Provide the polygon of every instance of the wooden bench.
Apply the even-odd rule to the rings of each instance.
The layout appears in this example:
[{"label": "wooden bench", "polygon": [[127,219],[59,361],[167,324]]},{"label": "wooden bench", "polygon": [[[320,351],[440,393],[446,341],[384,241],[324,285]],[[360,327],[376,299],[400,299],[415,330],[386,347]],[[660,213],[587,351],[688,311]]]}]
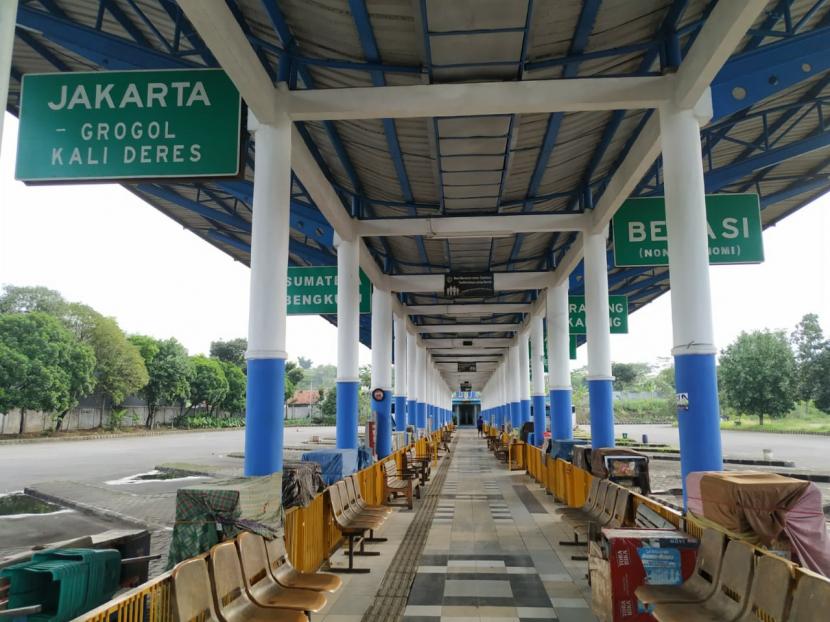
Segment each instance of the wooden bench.
[{"label": "wooden bench", "polygon": [[427,457],[419,457],[415,455],[414,450],[411,448],[402,453],[402,473],[407,477],[413,475],[419,479],[421,486],[428,482],[431,470],[431,460]]},{"label": "wooden bench", "polygon": [[383,497],[386,503],[391,505],[396,498],[403,497],[409,510],[413,508],[413,499],[417,484],[413,479],[403,479],[398,474],[397,468],[393,460],[388,460],[382,464],[384,469],[383,488]]},{"label": "wooden bench", "polygon": [[675,586],[663,585],[641,585],[634,591],[639,601],[647,605],[666,603],[690,603],[701,602],[709,598],[716,588],[725,545],[725,537],[723,533],[713,529],[704,529],[698,548],[695,567],[690,577],[683,584]]},{"label": "wooden bench", "polygon": [[741,615],[748,604],[750,587],[753,578],[754,564],[754,549],[749,543],[731,539],[724,554],[716,587],[711,596],[702,602],[688,603],[665,603],[656,605],[653,614],[657,622],[720,622],[735,621]]},{"label": "wooden bench", "polygon": [[636,510],[634,523],[636,527],[647,529],[675,529],[676,527],[669,521],[661,516],[655,511],[644,504],[640,504]]},{"label": "wooden bench", "polygon": [[[792,592],[792,583],[794,575],[794,565],[784,559],[770,555],[762,555],[757,558],[750,593],[743,613],[736,622],[783,622],[787,605]],[[817,614],[820,610],[815,610],[813,614]]]}]

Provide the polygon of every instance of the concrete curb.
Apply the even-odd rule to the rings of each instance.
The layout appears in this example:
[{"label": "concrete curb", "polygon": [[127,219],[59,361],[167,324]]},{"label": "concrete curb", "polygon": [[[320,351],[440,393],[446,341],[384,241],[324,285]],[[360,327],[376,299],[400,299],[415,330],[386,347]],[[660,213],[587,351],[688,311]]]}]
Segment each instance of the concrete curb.
[{"label": "concrete curb", "polygon": [[25,487],[23,493],[41,500],[72,509],[101,518],[118,521],[130,524],[143,529],[157,530],[166,528],[168,526],[142,521],[136,518],[113,511],[86,504],[75,500],[43,493],[33,488]]},{"label": "concrete curb", "polygon": [[736,428],[721,428],[721,431],[730,431],[769,434],[777,434],[799,436],[830,436],[830,432],[804,431],[790,431],[768,430],[752,430]]},{"label": "concrete curb", "polygon": [[244,430],[244,427],[228,427],[226,428],[177,429],[140,432],[110,433],[102,433],[86,435],[70,436],[49,436],[32,438],[12,439],[4,439],[0,440],[0,446],[9,445],[72,441],[80,441],[99,440],[121,438],[135,438],[159,436],[178,434],[196,433]]},{"label": "concrete curb", "polygon": [[[795,467],[795,463],[791,461],[775,460],[748,459],[728,458],[724,458],[723,462],[727,464],[753,465],[758,466],[781,467]],[[680,461],[680,454],[648,453],[649,459],[673,461]]]}]

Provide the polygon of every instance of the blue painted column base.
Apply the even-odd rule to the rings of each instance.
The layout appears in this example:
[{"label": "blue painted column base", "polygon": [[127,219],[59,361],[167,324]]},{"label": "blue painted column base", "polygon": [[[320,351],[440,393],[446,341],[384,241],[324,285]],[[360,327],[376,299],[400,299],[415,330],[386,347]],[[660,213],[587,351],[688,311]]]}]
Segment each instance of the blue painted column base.
[{"label": "blue painted column base", "polygon": [[544,440],[544,434],[546,426],[545,397],[544,395],[532,395],[532,401],[534,428],[534,445],[541,446]]},{"label": "blue painted column base", "polygon": [[427,415],[427,404],[423,402],[418,402],[417,407],[417,429],[426,429]]},{"label": "blue painted column base", "polygon": [[509,406],[510,410],[510,421],[513,428],[516,429],[520,427],[521,419],[521,409],[520,402],[511,402]]},{"label": "blue painted column base", "polygon": [[261,476],[283,471],[285,359],[249,359],[247,363],[247,382],[244,472],[245,476]]},{"label": "blue painted column base", "polygon": [[571,389],[555,389],[550,391],[551,431],[551,435],[554,440],[573,440],[572,408],[572,393]]},{"label": "blue painted column base", "polygon": [[677,394],[684,393],[688,395],[688,408],[677,410],[680,446],[681,472],[683,488],[684,506],[686,502],[686,477],[690,472],[723,470],[720,424],[720,415],[718,395],[715,354],[688,354],[675,356],[675,377]]},{"label": "blue painted column base", "polygon": [[358,400],[359,382],[345,382],[337,381],[336,386],[336,448],[341,449],[358,449]]},{"label": "blue painted column base", "polygon": [[405,396],[394,396],[395,404],[395,422],[397,431],[405,431],[407,424],[407,400]]},{"label": "blue painted column base", "polygon": [[588,379],[592,448],[614,447],[614,423],[612,379],[598,379],[594,380]]},{"label": "blue painted column base", "polygon": [[417,400],[407,400],[407,425],[417,427]]},{"label": "blue painted column base", "polygon": [[390,454],[392,450],[391,402],[391,391],[384,391],[384,399],[380,401],[372,400],[372,409],[376,422],[376,452],[379,459],[384,458]]},{"label": "blue painted column base", "polygon": [[521,423],[523,423],[531,420],[531,400],[524,400],[524,399],[520,401],[520,413]]}]

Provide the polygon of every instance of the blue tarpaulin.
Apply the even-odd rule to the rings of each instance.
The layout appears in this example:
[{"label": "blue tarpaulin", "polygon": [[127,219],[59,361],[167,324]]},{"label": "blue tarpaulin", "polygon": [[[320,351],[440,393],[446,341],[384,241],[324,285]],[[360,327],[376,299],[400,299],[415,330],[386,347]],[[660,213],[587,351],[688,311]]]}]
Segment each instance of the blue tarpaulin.
[{"label": "blue tarpaulin", "polygon": [[302,454],[301,460],[305,462],[315,462],[321,465],[323,479],[328,486],[347,476],[354,473],[358,470],[358,449],[338,449],[332,448],[312,451]]}]

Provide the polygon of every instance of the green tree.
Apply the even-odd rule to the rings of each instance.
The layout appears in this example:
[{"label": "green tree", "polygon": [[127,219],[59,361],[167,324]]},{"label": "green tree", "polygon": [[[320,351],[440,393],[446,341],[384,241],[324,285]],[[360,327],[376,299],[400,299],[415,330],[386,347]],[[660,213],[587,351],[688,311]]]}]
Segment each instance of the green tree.
[{"label": "green tree", "polygon": [[787,414],[794,406],[795,382],[795,360],[786,335],[783,331],[765,331],[743,332],[721,353],[719,374],[726,403],[739,412],[759,417],[759,424],[763,425],[764,416],[781,417]]},{"label": "green tree", "polygon": [[828,347],[816,314],[806,314],[796,326],[790,337],[794,352],[796,367],[796,389],[798,399],[807,402],[816,397],[823,378],[817,363],[820,355]]},{"label": "green tree", "polygon": [[247,379],[245,375],[239,367],[229,362],[222,361],[221,364],[228,383],[228,391],[225,397],[220,404],[220,409],[231,416],[244,414],[246,406],[246,399]]},{"label": "green tree", "polygon": [[325,392],[325,396],[321,405],[321,413],[325,421],[332,422],[336,420],[336,385]]},{"label": "green tree", "polygon": [[286,374],[284,380],[284,399],[287,403],[294,395],[296,391],[296,385],[292,381],[288,374]]},{"label": "green tree", "polygon": [[290,379],[291,384],[295,386],[302,382],[304,375],[304,370],[293,361],[287,361],[285,365],[285,375],[288,381]]},{"label": "green tree", "polygon": [[189,383],[189,400],[192,407],[203,405],[209,415],[213,415],[216,408],[223,402],[229,391],[229,384],[223,369],[222,362],[217,359],[198,355],[190,358],[190,365],[192,369],[192,376]]},{"label": "green tree", "polygon": [[612,363],[612,374],[614,377],[615,388],[619,390],[631,390],[649,370],[649,365],[642,363]]},{"label": "green tree", "polygon": [[237,338],[225,341],[218,340],[211,343],[210,348],[210,357],[218,359],[225,362],[232,363],[245,372],[247,367],[246,363],[245,354],[247,350],[247,339],[243,338]]},{"label": "green tree", "polygon": [[814,396],[815,406],[824,413],[830,414],[830,347],[825,347],[816,357],[815,362],[816,374],[820,380],[816,388]]},{"label": "green tree", "polygon": [[301,356],[298,359],[298,365],[304,370],[308,370],[312,368],[313,362],[310,358],[306,358]]},{"label": "green tree", "polygon": [[64,316],[68,304],[59,292],[41,286],[31,287],[7,285],[0,296],[0,313],[26,313],[38,311],[60,318]]},{"label": "green tree", "polygon": [[130,341],[139,349],[148,371],[149,380],[141,392],[148,406],[147,428],[153,428],[156,413],[159,406],[176,404],[189,398],[191,380],[193,372],[186,349],[176,339],[157,340],[147,336],[137,335],[130,337]]},{"label": "green tree", "polygon": [[359,367],[359,376],[360,386],[361,386],[367,389],[371,389],[371,365],[364,365]]},{"label": "green tree", "polygon": [[21,412],[19,433],[25,431],[25,410],[39,410],[47,412],[63,412],[75,406],[79,398],[91,390],[94,383],[95,354],[89,346],[79,343],[57,318],[43,312],[36,311],[27,313],[0,314],[0,359],[4,360],[0,367],[0,412],[6,413],[13,408],[18,408]]}]

